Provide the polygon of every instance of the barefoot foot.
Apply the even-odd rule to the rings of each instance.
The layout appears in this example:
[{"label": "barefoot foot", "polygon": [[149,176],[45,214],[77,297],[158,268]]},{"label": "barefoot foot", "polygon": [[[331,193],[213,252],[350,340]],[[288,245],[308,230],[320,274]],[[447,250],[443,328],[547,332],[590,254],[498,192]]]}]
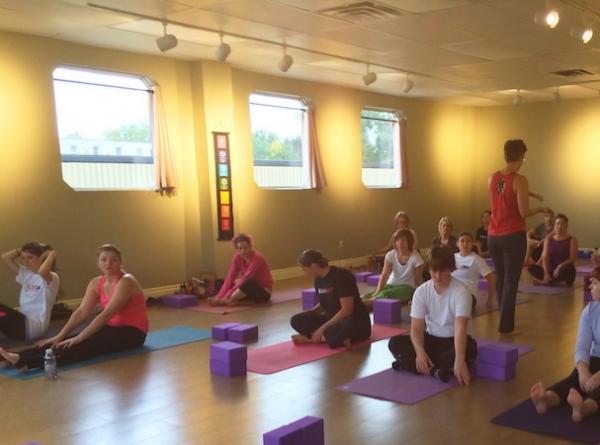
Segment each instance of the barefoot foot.
[{"label": "barefoot foot", "polygon": [[544,387],[541,382],[536,382],[530,390],[530,397],[533,403],[538,414],[544,415],[547,411],[546,389]]},{"label": "barefoot foot", "polygon": [[581,395],[578,391],[573,388],[571,388],[567,397],[567,401],[572,408],[572,413],[571,417],[574,422],[578,423],[582,421],[584,416],[583,415],[583,399]]},{"label": "barefoot foot", "polygon": [[304,336],[299,334],[296,334],[291,336],[293,343],[297,345],[311,343],[311,340],[308,338]]}]

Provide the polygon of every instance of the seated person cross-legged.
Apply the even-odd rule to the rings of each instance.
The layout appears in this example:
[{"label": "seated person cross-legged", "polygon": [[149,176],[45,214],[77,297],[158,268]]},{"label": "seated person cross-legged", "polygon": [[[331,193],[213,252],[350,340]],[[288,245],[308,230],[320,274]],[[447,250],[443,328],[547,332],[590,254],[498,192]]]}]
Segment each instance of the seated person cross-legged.
[{"label": "seated person cross-legged", "polygon": [[471,295],[464,285],[450,275],[455,267],[455,259],[452,251],[444,247],[432,247],[428,261],[431,279],[417,288],[412,298],[410,335],[402,335],[391,338],[388,347],[396,360],[392,365],[394,369],[401,369],[424,375],[434,375],[446,382],[453,373],[460,384],[468,385],[471,378],[469,369],[475,362],[477,355],[477,343],[468,333],[468,326],[471,315]]},{"label": "seated person cross-legged", "polygon": [[[386,253],[394,248],[393,242],[390,238],[387,245],[378,251],[370,255],[368,259],[368,270],[372,271],[381,270],[384,264]],[[410,227],[411,222],[408,213],[405,211],[401,210],[396,213],[394,220],[394,223],[397,231],[405,229],[409,230],[413,236],[414,241],[413,244],[413,249],[418,251],[418,240],[416,232]]]},{"label": "seated person cross-legged", "polygon": [[[122,259],[120,250],[115,245],[105,244],[98,249],[98,266],[103,275],[92,279],[88,285],[80,306],[76,309],[60,332],[54,337],[38,341],[35,347],[19,352],[10,352],[0,348],[0,367],[14,366],[22,371],[43,367],[44,348],[54,348],[57,364],[60,366],[92,358],[98,356],[143,347],[148,329],[148,321],[145,298],[142,288],[135,278],[121,269]],[[71,335],[75,329],[94,314],[97,304],[102,309],[84,329],[76,335]]]},{"label": "seated person cross-legged", "polygon": [[295,315],[291,318],[291,326],[299,333],[291,337],[295,344],[311,343],[326,343],[332,348],[336,348],[367,340],[371,334],[371,323],[368,311],[361,300],[354,275],[348,270],[329,265],[328,261],[318,250],[305,250],[300,256],[298,261],[306,275],[314,279],[314,285],[317,292],[319,302],[313,308]]},{"label": "seated person cross-legged", "polygon": [[419,253],[414,250],[414,238],[411,231],[407,229],[403,229],[395,232],[392,238],[394,249],[389,251],[385,256],[384,267],[375,291],[367,293],[362,296],[363,301],[368,308],[371,308],[375,299],[382,298],[389,298],[407,302],[411,299],[416,287],[422,283],[423,261]]},{"label": "seated person cross-legged", "polygon": [[542,265],[536,264],[528,266],[528,271],[534,278],[534,284],[550,285],[555,284],[563,284],[567,286],[572,286],[575,280],[576,276],[575,262],[577,257],[578,244],[576,238],[569,235],[567,231],[568,225],[568,219],[566,215],[562,214],[558,214],[555,219],[554,228],[553,232],[548,236],[544,242],[544,248],[542,256]]},{"label": "seated person cross-legged", "polygon": [[580,318],[574,357],[575,367],[570,375],[564,379],[547,388],[540,382],[535,383],[530,390],[530,397],[538,413],[544,415],[548,410],[561,405],[569,404],[572,410],[571,419],[575,422],[581,422],[585,418],[598,412],[600,401],[600,267],[596,267],[592,273],[590,286],[593,300],[583,309]]}]

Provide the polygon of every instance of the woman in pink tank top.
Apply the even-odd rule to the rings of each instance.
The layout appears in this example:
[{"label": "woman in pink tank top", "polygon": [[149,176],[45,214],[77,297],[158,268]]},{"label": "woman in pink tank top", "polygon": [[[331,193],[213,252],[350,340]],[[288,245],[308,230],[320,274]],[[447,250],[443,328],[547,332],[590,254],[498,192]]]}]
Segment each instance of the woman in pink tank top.
[{"label": "woman in pink tank top", "polygon": [[507,141],[504,146],[505,168],[490,175],[488,182],[488,190],[492,212],[488,229],[488,248],[495,267],[497,277],[496,284],[496,293],[501,314],[499,332],[504,333],[512,332],[514,328],[514,317],[517,289],[526,252],[527,243],[526,238],[525,218],[548,211],[548,209],[540,207],[534,208],[529,207],[529,195],[541,200],[541,196],[529,191],[527,178],[517,173],[525,160],[527,147],[521,139]]},{"label": "woman in pink tank top", "polygon": [[[54,348],[58,366],[64,365],[102,355],[142,347],[148,330],[148,320],[143,290],[135,278],[122,270],[122,253],[115,245],[105,244],[98,249],[98,266],[103,274],[90,281],[80,305],[73,313],[58,335],[38,342],[34,348],[17,353],[11,353],[0,348],[0,359],[4,365],[13,365],[23,371],[43,366],[44,348]],[[75,335],[69,336],[77,327],[94,314],[97,304],[102,309],[85,328]]]}]

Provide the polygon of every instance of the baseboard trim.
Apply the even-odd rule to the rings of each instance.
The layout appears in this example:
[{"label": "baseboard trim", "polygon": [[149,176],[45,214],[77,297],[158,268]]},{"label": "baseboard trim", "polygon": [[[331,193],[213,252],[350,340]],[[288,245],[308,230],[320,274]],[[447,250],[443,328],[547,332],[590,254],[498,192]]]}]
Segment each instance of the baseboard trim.
[{"label": "baseboard trim", "polygon": [[[292,278],[304,277],[302,270],[299,266],[297,266],[279,269],[275,269],[271,271],[274,282]],[[155,298],[171,294],[177,292],[180,288],[179,283],[151,288],[144,289],[145,296]],[[334,260],[330,261],[330,264],[335,266],[347,268],[363,266],[367,264],[368,256],[363,256],[359,257],[349,258]],[[59,302],[64,304],[73,309],[80,305],[81,299],[72,299],[60,300]]]}]

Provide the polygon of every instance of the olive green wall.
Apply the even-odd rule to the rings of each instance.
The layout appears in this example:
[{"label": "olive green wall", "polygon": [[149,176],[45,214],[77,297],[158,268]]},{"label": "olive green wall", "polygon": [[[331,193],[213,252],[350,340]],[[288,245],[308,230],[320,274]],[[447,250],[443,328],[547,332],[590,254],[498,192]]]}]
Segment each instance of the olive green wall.
[{"label": "olive green wall", "polygon": [[[475,167],[484,174],[476,175],[476,190],[484,192],[476,195],[477,207],[484,207],[488,202],[485,194],[487,175],[503,166],[503,142],[510,138],[522,138],[528,146],[527,158],[520,172],[529,178],[530,189],[542,194],[545,198],[544,204],[558,212],[565,213],[570,219],[570,232],[578,238],[579,246],[594,247],[600,245],[600,238],[597,232],[599,217],[600,196],[597,192],[600,173],[600,102],[596,99],[562,101],[558,103],[550,102],[524,104],[518,107],[477,108],[475,115],[474,135]],[[529,227],[543,220],[540,215],[528,220]],[[539,205],[535,200],[530,200],[532,205]]]}]

